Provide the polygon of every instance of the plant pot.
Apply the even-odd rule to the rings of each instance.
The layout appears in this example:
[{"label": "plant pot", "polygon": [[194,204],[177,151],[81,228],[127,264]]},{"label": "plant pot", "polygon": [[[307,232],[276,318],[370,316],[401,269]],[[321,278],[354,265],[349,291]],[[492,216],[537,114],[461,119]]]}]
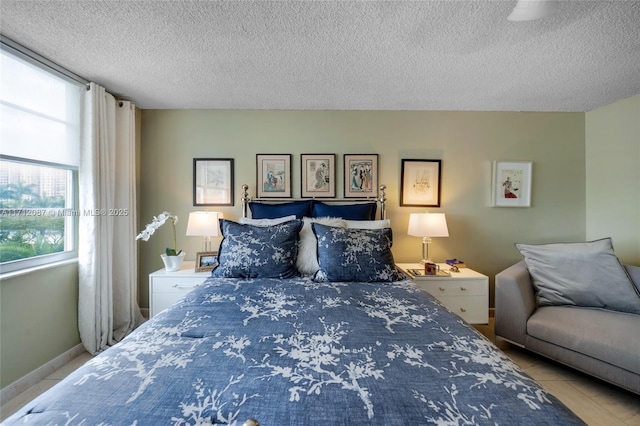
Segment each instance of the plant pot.
[{"label": "plant pot", "polygon": [[168,256],[162,253],[161,258],[165,266],[165,270],[169,272],[176,271],[180,270],[185,256],[185,251],[176,256]]}]

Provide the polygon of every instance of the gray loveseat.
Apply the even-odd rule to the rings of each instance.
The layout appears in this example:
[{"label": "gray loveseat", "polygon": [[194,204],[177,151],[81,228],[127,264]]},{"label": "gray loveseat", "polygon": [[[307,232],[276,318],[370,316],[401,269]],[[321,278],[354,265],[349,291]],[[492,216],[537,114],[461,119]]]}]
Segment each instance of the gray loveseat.
[{"label": "gray loveseat", "polygon": [[[495,275],[495,332],[496,336],[522,347],[638,394],[640,394],[640,315],[598,308],[589,308],[573,306],[538,306],[531,276],[524,260]],[[640,287],[640,267],[624,265],[635,286]]]}]

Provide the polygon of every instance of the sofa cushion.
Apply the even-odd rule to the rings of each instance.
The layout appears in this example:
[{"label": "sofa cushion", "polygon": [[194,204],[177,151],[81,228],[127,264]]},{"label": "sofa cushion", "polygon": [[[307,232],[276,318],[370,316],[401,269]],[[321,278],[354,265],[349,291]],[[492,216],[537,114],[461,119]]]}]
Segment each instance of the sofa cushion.
[{"label": "sofa cushion", "polygon": [[640,375],[640,339],[634,338],[640,329],[640,316],[638,315],[588,308],[553,306],[555,307],[542,307],[536,310],[527,323],[527,334],[538,339],[582,354],[619,367]]},{"label": "sofa cushion", "polygon": [[584,307],[593,307],[631,313],[640,314],[640,296],[626,270],[615,255],[610,238],[581,243],[560,243],[536,245],[515,244],[523,256],[536,290],[536,301],[539,306],[573,305]]}]

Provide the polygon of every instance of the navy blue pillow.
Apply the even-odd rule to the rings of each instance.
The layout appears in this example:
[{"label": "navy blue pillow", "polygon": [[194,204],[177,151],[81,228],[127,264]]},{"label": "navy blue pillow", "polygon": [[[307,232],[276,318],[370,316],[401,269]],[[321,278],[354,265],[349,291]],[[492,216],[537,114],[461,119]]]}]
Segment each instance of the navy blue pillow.
[{"label": "navy blue pillow", "polygon": [[296,265],[298,246],[299,233],[304,223],[300,220],[293,220],[280,224],[267,227],[241,224],[221,218],[220,222],[223,238],[218,253],[218,260],[219,264],[212,272],[212,277],[235,278],[291,278],[299,275]]},{"label": "navy blue pillow", "polygon": [[253,219],[271,219],[283,217],[291,215],[296,215],[296,218],[300,219],[311,216],[311,212],[312,200],[305,200],[303,201],[298,201],[286,203],[272,204],[268,204],[257,202],[250,202],[249,205]]},{"label": "navy blue pillow", "polygon": [[377,203],[365,203],[345,205],[330,205],[320,202],[314,202],[311,217],[337,217],[349,220],[375,220],[377,207]]},{"label": "navy blue pillow", "polygon": [[347,282],[389,282],[402,279],[396,268],[391,248],[392,242],[392,228],[374,229],[375,230],[334,227],[327,226],[312,222],[312,228],[317,239],[319,269],[314,276],[314,281]]}]

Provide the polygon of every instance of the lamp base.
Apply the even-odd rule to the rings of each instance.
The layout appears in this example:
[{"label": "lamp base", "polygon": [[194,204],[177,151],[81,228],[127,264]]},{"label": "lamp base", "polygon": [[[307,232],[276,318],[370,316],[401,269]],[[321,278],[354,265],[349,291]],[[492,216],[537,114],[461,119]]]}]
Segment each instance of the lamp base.
[{"label": "lamp base", "polygon": [[212,243],[211,242],[212,240],[210,236],[203,236],[204,250],[206,252],[211,252]]},{"label": "lamp base", "polygon": [[429,255],[429,245],[432,241],[430,237],[423,237],[422,246],[422,259],[420,262],[421,265],[425,265],[427,263],[433,263]]}]

